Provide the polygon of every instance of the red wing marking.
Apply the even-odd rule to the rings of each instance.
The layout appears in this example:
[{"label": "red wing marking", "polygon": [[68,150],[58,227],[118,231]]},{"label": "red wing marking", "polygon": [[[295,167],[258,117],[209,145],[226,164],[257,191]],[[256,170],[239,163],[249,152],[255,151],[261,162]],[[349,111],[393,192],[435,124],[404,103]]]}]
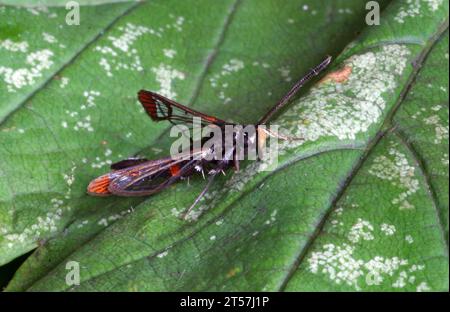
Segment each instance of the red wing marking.
[{"label": "red wing marking", "polygon": [[105,174],[91,181],[87,188],[87,192],[91,195],[98,196],[107,196],[111,194],[108,189],[109,186],[111,181],[109,174]]},{"label": "red wing marking", "polygon": [[180,170],[180,166],[177,164],[170,167],[170,172],[171,176],[175,176],[179,174]]},{"label": "red wing marking", "polygon": [[207,115],[191,109],[185,106],[156,93],[144,90],[140,90],[138,93],[138,99],[151,119],[155,121],[167,120],[174,124],[184,123],[185,124],[192,124],[192,117],[200,117],[203,125],[214,124],[220,126],[227,124],[232,124],[212,116]]}]

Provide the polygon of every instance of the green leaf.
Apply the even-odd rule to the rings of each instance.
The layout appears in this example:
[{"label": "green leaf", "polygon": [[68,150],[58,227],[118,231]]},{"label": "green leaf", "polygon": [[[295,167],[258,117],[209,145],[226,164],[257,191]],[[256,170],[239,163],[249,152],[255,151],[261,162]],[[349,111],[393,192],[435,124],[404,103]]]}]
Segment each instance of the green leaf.
[{"label": "green leaf", "polygon": [[[15,112],[8,111],[0,129],[0,227],[0,254],[4,263],[40,245],[18,270],[7,290],[308,290],[448,290],[448,110],[448,2],[394,1],[383,11],[380,26],[362,26],[366,12],[360,1],[335,1],[320,5],[315,2],[293,1],[283,5],[268,1],[222,1],[211,8],[210,2],[157,2],[134,4],[90,44],[85,43],[81,52],[64,68],[55,64],[42,75],[50,77],[59,69],[58,76],[70,79],[63,88],[60,81],[51,81],[41,87],[30,84],[35,90],[27,102],[18,104]],[[361,35],[338,56],[327,76],[291,105],[275,120],[288,134],[305,137],[306,141],[282,142],[278,163],[253,162],[220,178],[187,223],[176,215],[190,205],[204,184],[201,178],[179,184],[150,198],[91,198],[84,194],[88,181],[107,170],[108,163],[136,153],[157,157],[171,145],[166,126],[149,122],[135,101],[135,92],[141,88],[159,91],[202,111],[239,122],[253,122],[290,88],[292,83],[327,54],[337,54],[352,38],[354,32],[363,29]],[[71,260],[80,263],[81,285],[66,284],[67,265]],[[16,14],[15,9],[5,8],[8,14]],[[100,6],[104,9],[128,4]]]},{"label": "green leaf", "polygon": [[[64,0],[0,0],[0,5],[12,5],[18,7],[34,8],[38,10],[44,10],[49,7],[64,7],[71,2]],[[79,0],[75,1],[81,6],[90,5],[95,5],[108,4],[122,2],[137,2],[137,0]],[[73,3],[69,7],[73,8]]]}]

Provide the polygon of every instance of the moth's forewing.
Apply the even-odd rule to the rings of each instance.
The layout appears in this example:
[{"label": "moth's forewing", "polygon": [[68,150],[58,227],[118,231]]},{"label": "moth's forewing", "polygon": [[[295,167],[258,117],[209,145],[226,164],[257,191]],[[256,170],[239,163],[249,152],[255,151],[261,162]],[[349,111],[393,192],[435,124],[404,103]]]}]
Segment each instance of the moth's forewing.
[{"label": "moth's forewing", "polygon": [[232,124],[218,118],[196,111],[192,109],[167,98],[159,94],[150,91],[140,90],[138,93],[138,99],[151,119],[155,121],[161,121],[166,120],[174,124],[183,124],[187,125],[192,124],[193,117],[200,117],[202,125],[214,124],[220,126],[227,124]]},{"label": "moth's forewing", "polygon": [[[165,164],[171,161],[171,157],[161,159],[152,161],[141,162],[141,160],[139,164],[129,166],[125,166],[125,164],[128,160],[123,161],[116,163],[111,166],[113,171],[106,174],[102,175],[95,179],[91,181],[87,188],[87,194],[95,196],[108,196],[114,194],[109,188],[112,182],[121,177],[129,175],[130,173],[143,167],[149,170],[152,168],[156,168]],[[121,166],[125,167],[122,169],[117,169]],[[117,167],[114,166],[118,163]]]},{"label": "moth's forewing", "polygon": [[109,190],[109,185],[113,178],[113,173],[108,173],[98,177],[90,182],[87,188],[87,192],[89,195],[96,196],[107,196],[112,195]]},{"label": "moth's forewing", "polygon": [[201,162],[201,150],[197,151],[184,153],[175,158],[166,158],[159,160],[146,162],[142,164],[121,170],[120,175],[109,182],[108,191],[114,195],[125,196],[139,196],[150,195],[158,192],[182,178],[191,175],[194,171],[195,166],[197,162]]}]

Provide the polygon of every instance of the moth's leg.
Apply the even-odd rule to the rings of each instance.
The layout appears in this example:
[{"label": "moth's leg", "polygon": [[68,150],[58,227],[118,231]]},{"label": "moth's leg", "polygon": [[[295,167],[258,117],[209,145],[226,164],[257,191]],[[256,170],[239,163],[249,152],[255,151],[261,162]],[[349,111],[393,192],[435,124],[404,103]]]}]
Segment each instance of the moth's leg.
[{"label": "moth's leg", "polygon": [[235,171],[238,172],[239,172],[240,167],[239,162],[239,160],[235,157],[234,161],[233,159]]},{"label": "moth's leg", "polygon": [[205,175],[203,166],[200,162],[200,164],[195,165],[194,169],[198,172],[201,172],[202,174],[203,179],[205,179]]},{"label": "moth's leg", "polygon": [[223,172],[223,170],[226,166],[227,162],[221,162],[217,167],[209,171],[209,176],[208,181],[206,185],[202,191],[197,197],[194,202],[182,215],[182,219],[186,220],[189,214],[195,207],[201,199],[202,199],[209,189],[218,173]]},{"label": "moth's leg", "polygon": [[208,181],[206,185],[202,191],[197,197],[192,205],[182,214],[182,218],[183,220],[187,220],[187,217],[192,210],[193,210],[200,200],[201,200],[208,190],[217,174],[221,170],[218,170],[213,173],[213,174],[209,176]]}]

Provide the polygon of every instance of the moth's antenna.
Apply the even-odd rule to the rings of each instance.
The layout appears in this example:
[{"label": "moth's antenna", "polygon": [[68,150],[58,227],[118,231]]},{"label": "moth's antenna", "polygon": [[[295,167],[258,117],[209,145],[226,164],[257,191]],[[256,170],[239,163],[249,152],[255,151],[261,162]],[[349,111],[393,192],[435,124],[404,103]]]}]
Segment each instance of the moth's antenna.
[{"label": "moth's antenna", "polygon": [[257,125],[265,124],[266,122],[294,96],[302,86],[315,76],[316,76],[322,71],[330,64],[332,58],[333,57],[329,56],[318,65],[312,69],[296,83],[286,95],[273,107],[258,121]]}]

